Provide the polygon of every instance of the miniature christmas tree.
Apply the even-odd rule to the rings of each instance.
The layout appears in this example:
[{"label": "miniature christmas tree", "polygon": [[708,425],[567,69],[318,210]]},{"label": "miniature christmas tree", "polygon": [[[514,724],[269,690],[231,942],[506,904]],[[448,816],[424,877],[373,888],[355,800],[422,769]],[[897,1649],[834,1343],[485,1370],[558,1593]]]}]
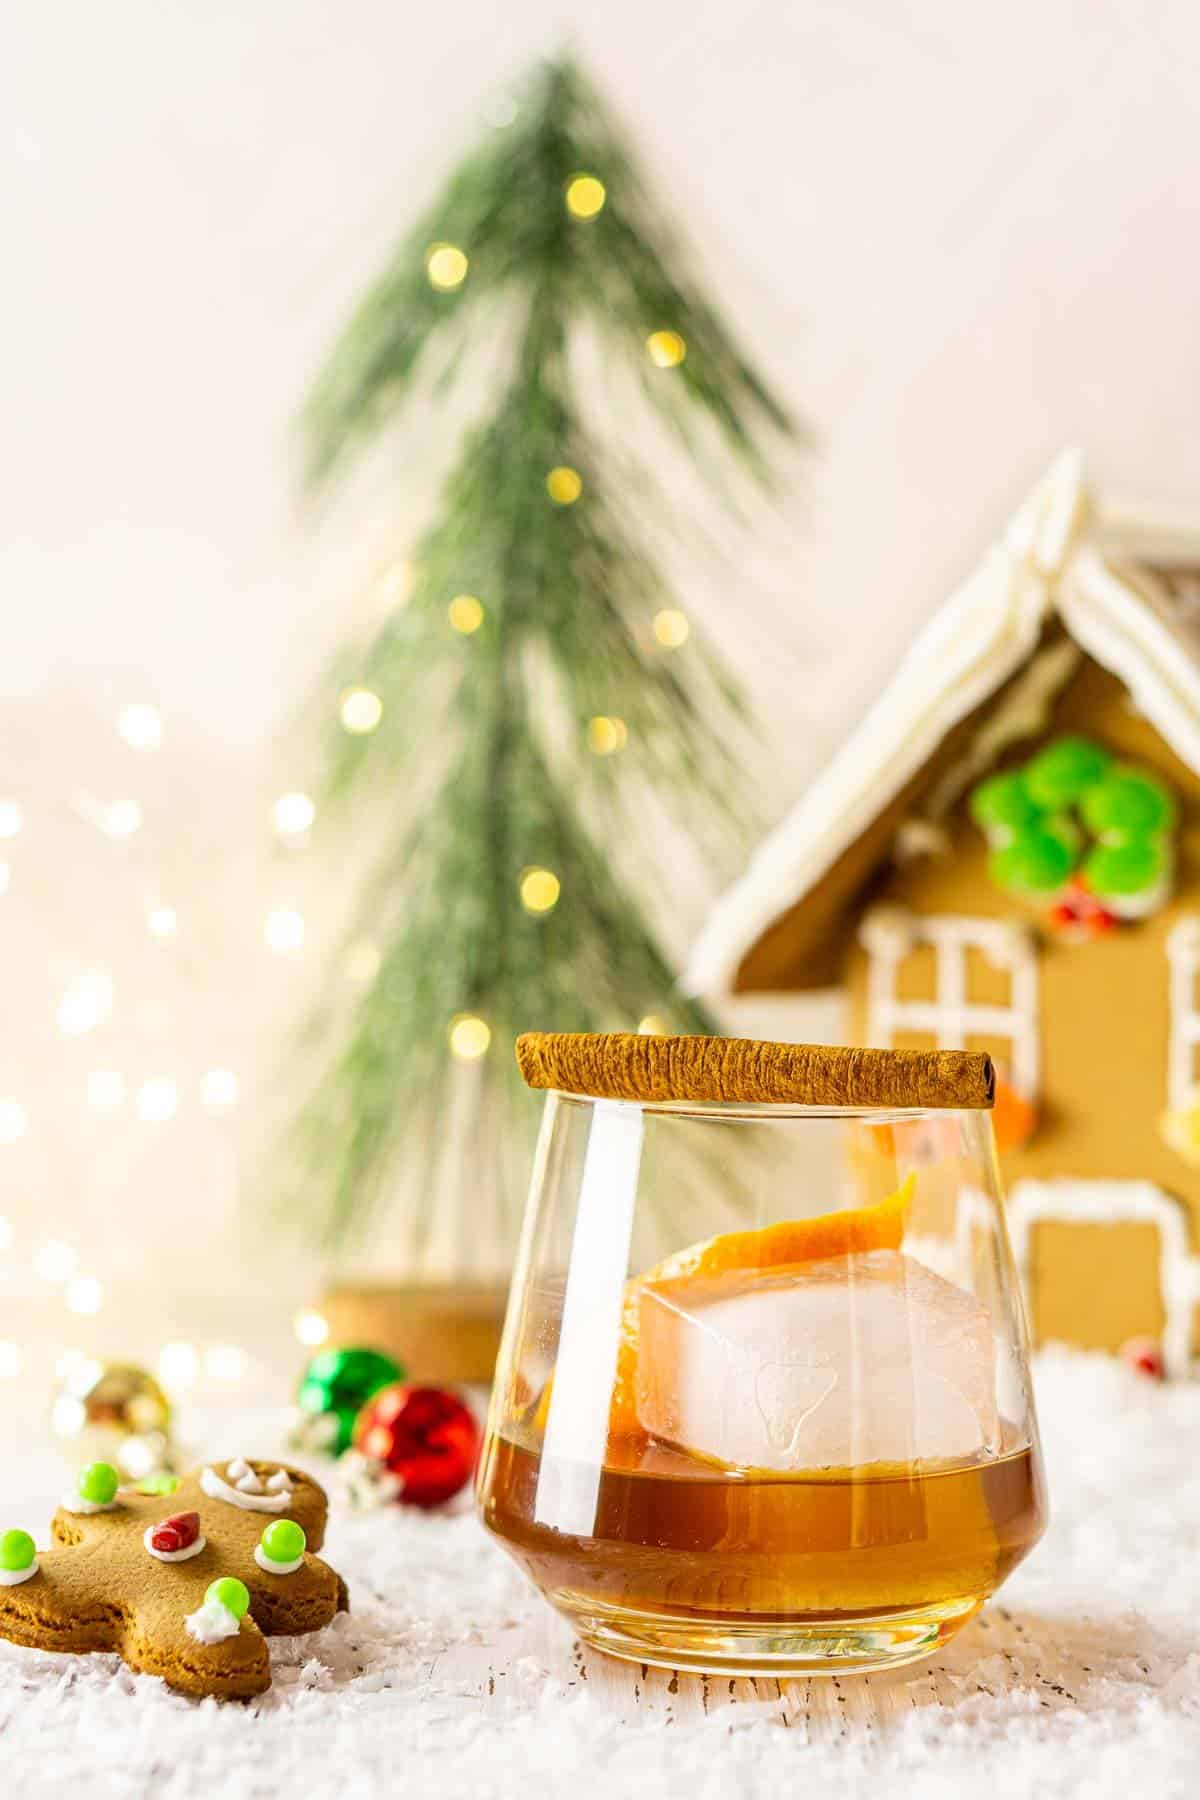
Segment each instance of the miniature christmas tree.
[{"label": "miniature christmas tree", "polygon": [[360,1227],[384,1185],[406,1173],[422,1197],[410,1210],[409,1262],[420,1262],[452,1141],[469,1143],[476,1176],[455,1186],[466,1242],[489,1231],[477,1198],[481,1187],[501,1210],[503,1239],[520,1200],[530,1114],[511,1048],[520,1029],[627,1029],[662,1006],[675,1030],[707,1031],[704,1009],[678,993],[643,900],[619,867],[651,790],[668,798],[715,849],[740,830],[737,766],[728,741],[741,706],[734,685],[688,623],[638,520],[651,485],[624,443],[616,450],[586,421],[580,360],[603,353],[603,388],[627,368],[698,467],[728,491],[731,462],[766,483],[769,445],[795,437],[795,427],[696,287],[605,109],[570,62],[540,68],[506,121],[457,170],[350,319],[313,391],[305,416],[313,484],[326,484],[400,417],[416,393],[453,384],[488,395],[445,484],[435,519],[413,553],[410,594],[367,645],[340,659],[318,701],[329,733],[323,816],[365,796],[375,809],[378,861],[359,898],[350,938],[368,945],[368,980],[348,1017],[338,1018],[334,989],[316,1021],[319,1042],[336,1042],[294,1124],[304,1203],[320,1237],[332,1245]]}]

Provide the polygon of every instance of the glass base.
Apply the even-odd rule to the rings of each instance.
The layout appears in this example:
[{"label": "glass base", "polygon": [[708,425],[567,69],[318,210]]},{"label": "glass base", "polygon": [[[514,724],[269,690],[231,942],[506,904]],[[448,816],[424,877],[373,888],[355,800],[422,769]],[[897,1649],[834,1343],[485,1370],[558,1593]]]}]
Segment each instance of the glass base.
[{"label": "glass base", "polygon": [[895,1667],[932,1655],[970,1621],[982,1607],[987,1595],[858,1617],[760,1619],[733,1622],[607,1606],[566,1590],[546,1595],[568,1619],[583,1642],[611,1656],[636,1663],[705,1674],[782,1677],[875,1672]]}]

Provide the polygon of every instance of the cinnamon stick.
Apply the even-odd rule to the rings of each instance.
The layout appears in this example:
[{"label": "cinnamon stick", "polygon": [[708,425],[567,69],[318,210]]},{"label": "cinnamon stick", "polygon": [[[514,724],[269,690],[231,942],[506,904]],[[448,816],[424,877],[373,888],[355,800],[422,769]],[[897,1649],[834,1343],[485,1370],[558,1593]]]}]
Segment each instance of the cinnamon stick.
[{"label": "cinnamon stick", "polygon": [[656,1036],[627,1033],[601,1034],[527,1033],[517,1039],[516,1055],[524,1081],[534,1089],[555,1089],[585,1096],[647,1102],[702,1101],[860,1107],[942,1109],[991,1108],[996,1077],[990,1056],[960,1051],[903,1051],[803,1045],[713,1037]]}]

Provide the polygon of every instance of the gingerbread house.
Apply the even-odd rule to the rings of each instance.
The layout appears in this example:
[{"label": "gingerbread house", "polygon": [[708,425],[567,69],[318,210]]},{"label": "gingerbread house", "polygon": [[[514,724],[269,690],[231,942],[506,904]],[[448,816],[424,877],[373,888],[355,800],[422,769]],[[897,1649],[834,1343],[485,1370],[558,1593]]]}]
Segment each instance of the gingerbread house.
[{"label": "gingerbread house", "polygon": [[1077,453],[1062,456],[964,584],[923,629],[877,704],[718,904],[691,957],[690,987],[708,995],[845,987],[851,1040],[879,1046],[989,1049],[1001,1072],[996,1122],[1009,1196],[1010,1224],[1036,1336],[1115,1350],[1137,1335],[1159,1339],[1169,1373],[1190,1370],[1200,1320],[1200,744],[1200,523],[1145,509],[1103,507],[1089,495]]}]

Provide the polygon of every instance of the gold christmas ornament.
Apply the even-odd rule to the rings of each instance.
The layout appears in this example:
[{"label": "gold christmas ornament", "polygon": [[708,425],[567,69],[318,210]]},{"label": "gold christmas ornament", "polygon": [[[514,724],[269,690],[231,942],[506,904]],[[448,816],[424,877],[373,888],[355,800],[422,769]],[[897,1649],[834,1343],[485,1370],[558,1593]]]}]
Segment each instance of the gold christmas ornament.
[{"label": "gold christmas ornament", "polygon": [[174,1468],[170,1404],[155,1378],[138,1365],[82,1356],[65,1370],[54,1400],[51,1418],[53,1432],[68,1462],[77,1467],[97,1460],[114,1463],[123,1474],[137,1480]]}]

